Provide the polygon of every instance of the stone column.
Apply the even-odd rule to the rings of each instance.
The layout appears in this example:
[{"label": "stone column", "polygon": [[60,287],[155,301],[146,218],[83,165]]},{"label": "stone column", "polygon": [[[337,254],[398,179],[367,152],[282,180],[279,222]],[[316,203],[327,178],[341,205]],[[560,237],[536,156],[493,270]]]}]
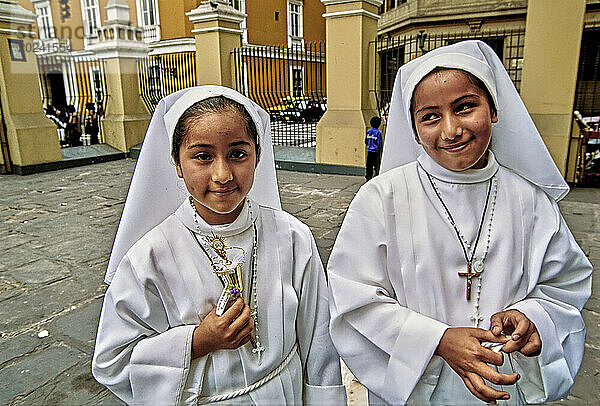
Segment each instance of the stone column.
[{"label": "stone column", "polygon": [[[33,39],[34,33],[32,27],[36,20],[35,15],[22,7],[15,1],[0,1],[0,101],[3,120],[6,127],[6,137],[14,172],[18,174],[28,173],[27,167],[62,160],[60,145],[55,124],[46,117],[43,110],[37,62],[33,49]],[[6,162],[2,162],[3,166],[7,167]]]},{"label": "stone column", "polygon": [[[567,161],[573,117],[573,110],[584,16],[586,4],[585,0],[564,1],[560,0],[529,0],[527,11],[521,91],[520,93],[555,162],[563,175],[567,172]],[[569,164],[575,165],[575,156],[571,156]]]},{"label": "stone column", "polygon": [[369,92],[370,77],[369,62],[373,56],[369,43],[375,39],[377,33],[378,9],[382,2],[381,0],[365,0],[361,1],[343,0],[321,0],[326,7],[326,41],[327,111],[317,125],[316,161],[320,163],[360,166],[365,166],[365,151],[364,138],[371,117],[377,115],[376,105]]},{"label": "stone column", "polygon": [[231,52],[236,48],[241,47],[241,38],[242,32],[240,25],[246,15],[229,5],[227,0],[214,0],[212,1],[203,1],[200,6],[186,14],[195,27],[192,31],[195,35],[196,48],[197,82],[200,85],[210,84],[231,87],[235,86],[232,66],[233,66]]},{"label": "stone column", "polygon": [[140,96],[140,91],[137,62],[138,58],[147,56],[149,50],[142,38],[142,28],[132,26],[129,17],[129,7],[125,0],[110,0],[107,5],[107,18],[106,25],[98,29],[99,42],[88,47],[97,57],[106,61],[106,72],[107,88],[109,96],[106,115],[103,121],[104,137],[106,143],[124,152],[129,152],[130,148],[142,142],[150,121],[150,116]]}]

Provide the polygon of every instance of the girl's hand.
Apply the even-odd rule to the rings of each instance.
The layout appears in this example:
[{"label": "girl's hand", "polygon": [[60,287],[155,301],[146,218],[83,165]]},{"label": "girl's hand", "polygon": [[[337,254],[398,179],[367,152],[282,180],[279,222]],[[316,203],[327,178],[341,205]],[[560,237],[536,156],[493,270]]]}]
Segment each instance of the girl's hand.
[{"label": "girl's hand", "polygon": [[503,334],[509,334],[511,339],[502,347],[502,352],[509,353],[518,351],[527,356],[538,356],[541,352],[542,342],[536,327],[534,323],[529,320],[524,314],[516,310],[509,310],[497,313],[491,316],[491,322],[490,331],[496,336]]},{"label": "girl's hand", "polygon": [[506,400],[510,398],[509,392],[499,391],[487,385],[484,379],[498,385],[512,385],[519,379],[519,375],[515,373],[509,375],[500,373],[486,364],[503,365],[503,354],[495,352],[482,346],[482,342],[486,341],[498,343],[506,343],[511,337],[496,336],[489,331],[476,328],[449,328],[444,333],[434,354],[441,356],[463,380],[470,392],[484,402],[495,403],[499,399]]},{"label": "girl's hand", "polygon": [[216,307],[211,310],[200,324],[194,331],[192,345],[192,358],[198,358],[220,349],[235,349],[250,341],[254,323],[250,313],[250,308],[240,297],[236,301],[232,303],[222,316],[216,316]]}]

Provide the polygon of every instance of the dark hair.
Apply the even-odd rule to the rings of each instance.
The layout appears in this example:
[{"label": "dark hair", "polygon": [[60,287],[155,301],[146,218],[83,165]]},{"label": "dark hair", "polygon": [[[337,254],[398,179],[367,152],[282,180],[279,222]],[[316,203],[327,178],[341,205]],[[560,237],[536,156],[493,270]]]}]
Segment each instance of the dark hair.
[{"label": "dark hair", "polygon": [[221,113],[228,112],[237,114],[244,120],[247,133],[255,144],[257,159],[260,155],[260,147],[258,133],[256,126],[253,119],[242,104],[238,102],[223,96],[217,96],[201,100],[195,103],[186,110],[179,119],[174,129],[172,145],[172,156],[177,165],[179,162],[179,150],[185,138],[190,126],[193,125],[194,121],[200,118],[207,113]]},{"label": "dark hair", "polygon": [[373,116],[370,120],[370,126],[373,128],[379,128],[379,127],[381,124],[381,118],[377,116]]},{"label": "dark hair", "polygon": [[462,69],[458,68],[454,68],[440,67],[439,66],[434,68],[419,81],[413,90],[413,94],[411,95],[410,110],[410,114],[411,122],[414,133],[418,140],[418,133],[417,133],[415,121],[413,117],[414,111],[414,95],[417,88],[422,81],[431,76],[439,72],[449,70],[455,70],[464,73],[467,78],[471,83],[482,91],[483,91],[488,101],[488,103],[492,111],[497,114],[497,108],[489,90],[482,80],[477,77],[471,73]]}]

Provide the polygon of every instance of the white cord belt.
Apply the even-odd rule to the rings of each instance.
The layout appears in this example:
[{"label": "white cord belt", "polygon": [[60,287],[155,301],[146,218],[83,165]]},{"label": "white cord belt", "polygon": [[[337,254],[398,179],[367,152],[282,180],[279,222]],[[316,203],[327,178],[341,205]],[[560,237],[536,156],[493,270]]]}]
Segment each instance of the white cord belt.
[{"label": "white cord belt", "polygon": [[274,370],[273,370],[267,375],[258,381],[250,385],[243,388],[227,394],[218,395],[202,397],[198,398],[197,404],[207,404],[227,400],[244,395],[262,386],[279,374],[289,363],[297,351],[298,345],[296,342],[286,357]]}]

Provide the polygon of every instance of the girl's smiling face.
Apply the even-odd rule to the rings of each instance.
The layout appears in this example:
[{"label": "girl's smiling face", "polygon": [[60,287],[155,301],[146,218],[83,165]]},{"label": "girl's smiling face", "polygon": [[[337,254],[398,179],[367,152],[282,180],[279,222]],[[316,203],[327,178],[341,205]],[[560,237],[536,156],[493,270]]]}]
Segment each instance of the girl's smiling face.
[{"label": "girl's smiling face", "polygon": [[497,122],[497,115],[485,92],[468,73],[455,69],[440,69],[426,76],[416,87],[413,94],[411,113],[419,141],[428,155],[442,167],[455,171],[461,171],[471,168],[482,168],[491,138],[493,122]]},{"label": "girl's smiling face", "polygon": [[185,136],[179,150],[179,161],[176,165],[177,175],[183,179],[188,190],[194,199],[197,212],[208,224],[222,224],[234,222],[242,208],[244,199],[253,185],[255,168],[257,164],[256,144],[247,132],[245,120],[235,111],[227,110],[219,113],[207,112],[198,117],[190,118]]}]

